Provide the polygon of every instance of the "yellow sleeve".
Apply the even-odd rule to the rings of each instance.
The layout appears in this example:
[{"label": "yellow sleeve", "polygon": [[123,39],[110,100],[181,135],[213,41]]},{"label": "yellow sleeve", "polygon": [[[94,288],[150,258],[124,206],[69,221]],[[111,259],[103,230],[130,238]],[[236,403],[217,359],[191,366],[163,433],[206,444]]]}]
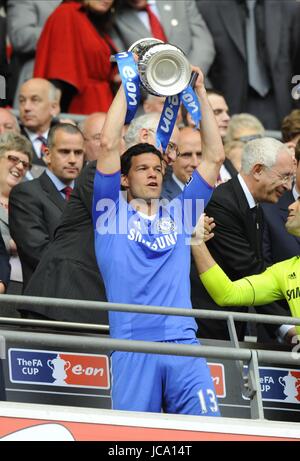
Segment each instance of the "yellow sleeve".
[{"label": "yellow sleeve", "polygon": [[214,265],[212,268],[200,275],[200,279],[208,292],[215,302],[221,306],[232,306],[255,305],[260,305],[269,303],[276,300],[283,299],[284,296],[278,284],[277,278],[272,267],[271,267],[261,274],[251,276],[232,282],[218,265]]}]

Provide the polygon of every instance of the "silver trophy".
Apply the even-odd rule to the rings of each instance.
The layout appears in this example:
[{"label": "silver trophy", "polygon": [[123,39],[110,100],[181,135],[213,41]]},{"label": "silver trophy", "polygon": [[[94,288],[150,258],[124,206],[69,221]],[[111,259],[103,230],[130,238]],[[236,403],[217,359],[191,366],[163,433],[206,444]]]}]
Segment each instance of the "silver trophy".
[{"label": "silver trophy", "polygon": [[143,38],[132,44],[128,51],[132,52],[138,56],[138,60],[137,65],[141,83],[144,88],[151,94],[157,96],[170,96],[178,94],[188,86],[191,76],[191,67],[184,53],[176,46],[162,41],[158,39],[150,38]]}]

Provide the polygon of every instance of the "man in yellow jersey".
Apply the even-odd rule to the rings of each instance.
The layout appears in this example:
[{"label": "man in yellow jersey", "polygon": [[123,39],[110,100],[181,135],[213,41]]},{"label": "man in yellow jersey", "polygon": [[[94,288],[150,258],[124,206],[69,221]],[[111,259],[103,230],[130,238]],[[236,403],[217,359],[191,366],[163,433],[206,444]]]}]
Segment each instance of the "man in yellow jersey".
[{"label": "man in yellow jersey", "polygon": [[[233,282],[231,281],[212,257],[207,248],[204,242],[198,245],[192,245],[192,250],[196,265],[202,282],[208,292],[217,304],[222,306],[261,305],[282,299],[286,299],[289,305],[291,312],[294,317],[300,317],[300,256],[296,256],[273,265],[260,274],[242,278]],[[286,224],[287,231],[291,234],[300,237],[300,197],[288,207],[289,212]],[[300,335],[300,326],[296,326],[297,335]]]}]

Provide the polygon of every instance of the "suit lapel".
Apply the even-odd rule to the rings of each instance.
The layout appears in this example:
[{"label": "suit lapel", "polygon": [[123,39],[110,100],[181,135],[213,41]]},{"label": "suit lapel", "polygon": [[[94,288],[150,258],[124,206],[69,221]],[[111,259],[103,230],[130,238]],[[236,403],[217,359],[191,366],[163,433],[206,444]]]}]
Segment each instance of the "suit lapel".
[{"label": "suit lapel", "polygon": [[244,222],[245,231],[253,248],[261,257],[261,236],[262,230],[257,230],[250,208],[243,190],[237,177],[233,177],[230,182],[231,182],[238,205],[241,211],[241,215]]},{"label": "suit lapel", "polygon": [[164,193],[164,197],[166,197],[166,195],[169,200],[173,200],[173,198],[177,197],[182,191],[180,188],[173,179],[172,176],[170,176],[166,178],[163,184]]},{"label": "suit lapel", "polygon": [[33,156],[33,164],[42,166],[46,167],[45,163],[42,159],[38,157],[36,153],[33,145],[27,133],[22,125],[20,126],[21,130],[21,134],[27,138],[30,142],[32,146]]},{"label": "suit lapel", "polygon": [[238,5],[231,1],[229,6],[225,4],[219,9],[219,13],[228,32],[234,43],[245,60],[246,60],[246,52],[244,32],[243,31],[241,17],[238,9]]},{"label": "suit lapel", "polygon": [[230,173],[231,177],[235,176],[238,173],[236,169],[232,163],[228,158],[225,158],[224,163],[223,163],[225,168],[226,168],[229,173]]},{"label": "suit lapel", "polygon": [[[266,45],[268,54],[270,59],[270,63],[271,63],[273,67],[278,59],[278,55],[280,42],[281,33],[282,21],[284,21],[284,13],[281,2],[269,0],[264,2],[265,8],[265,19],[266,41]],[[276,33],[273,32],[276,31]]]},{"label": "suit lapel", "polygon": [[135,31],[136,36],[145,37],[151,36],[150,32],[148,30],[140,19],[135,11],[129,11],[119,17],[118,22],[120,24],[120,28],[121,34],[123,29],[124,28]]},{"label": "suit lapel", "polygon": [[66,202],[61,195],[59,191],[58,191],[53,183],[46,173],[44,172],[38,179],[40,182],[42,188],[47,195],[49,199],[50,200],[62,211],[64,210],[66,203]]}]

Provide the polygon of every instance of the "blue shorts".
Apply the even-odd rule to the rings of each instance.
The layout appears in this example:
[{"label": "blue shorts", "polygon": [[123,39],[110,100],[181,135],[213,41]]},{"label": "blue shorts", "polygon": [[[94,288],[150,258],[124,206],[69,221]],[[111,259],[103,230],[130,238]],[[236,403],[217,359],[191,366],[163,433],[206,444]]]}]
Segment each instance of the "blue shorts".
[{"label": "blue shorts", "polygon": [[[150,412],[161,412],[177,414],[185,414],[209,416],[220,416],[213,382],[205,358],[196,357],[152,354],[114,351],[111,357],[112,385],[112,409],[122,410]],[[168,343],[185,344],[200,344],[197,339],[175,341],[167,341]]]}]

